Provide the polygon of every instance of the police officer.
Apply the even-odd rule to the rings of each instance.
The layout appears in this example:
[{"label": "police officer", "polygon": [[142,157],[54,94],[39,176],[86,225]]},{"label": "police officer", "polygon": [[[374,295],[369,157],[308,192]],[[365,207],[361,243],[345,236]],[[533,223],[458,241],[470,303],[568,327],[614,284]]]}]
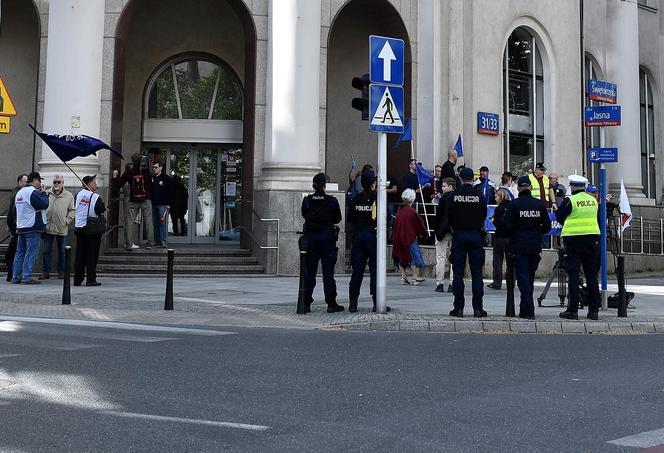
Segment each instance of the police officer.
[{"label": "police officer", "polygon": [[518,178],[517,186],[519,195],[517,199],[508,205],[503,220],[503,225],[510,235],[509,253],[511,254],[514,271],[520,293],[520,307],[519,318],[535,319],[533,298],[535,273],[539,265],[542,246],[542,236],[551,229],[551,223],[548,213],[540,199],[533,197],[531,193],[532,186],[528,175]]},{"label": "police officer", "polygon": [[[370,170],[362,173],[361,178],[361,184],[363,191],[357,194],[351,202],[348,210],[349,216],[348,221],[353,227],[353,234],[351,250],[351,259],[352,273],[349,288],[349,312],[357,312],[358,299],[366,265],[368,260],[370,275],[370,291],[373,301],[373,311],[376,311],[375,293],[376,283],[376,207],[375,174]],[[390,307],[385,308],[390,312]]]},{"label": "police officer", "polygon": [[556,212],[556,217],[559,223],[563,224],[562,235],[566,254],[565,268],[568,275],[569,291],[569,301],[567,309],[559,315],[563,319],[578,319],[579,297],[579,273],[581,265],[586,279],[589,297],[587,319],[597,320],[600,303],[596,264],[596,253],[600,232],[598,222],[598,204],[594,197],[584,191],[588,179],[578,175],[569,175],[571,195],[566,198]]},{"label": "police officer", "polygon": [[305,197],[302,204],[301,211],[304,218],[304,230],[308,243],[306,265],[307,265],[305,285],[306,291],[305,298],[307,306],[306,311],[310,312],[310,306],[313,301],[313,293],[316,283],[316,276],[319,259],[322,267],[325,301],[328,305],[327,312],[331,313],[343,311],[344,307],[337,304],[336,299],[337,294],[334,276],[334,270],[337,259],[336,234],[334,225],[340,222],[342,218],[339,204],[336,198],[325,194],[325,189],[327,178],[324,173],[319,173],[313,177],[313,185],[314,193]]},{"label": "police officer", "polygon": [[462,185],[455,191],[453,196],[445,198],[447,217],[447,222],[453,234],[450,260],[453,267],[453,279],[454,309],[450,312],[450,316],[463,317],[463,310],[465,305],[463,276],[467,257],[469,261],[472,279],[472,303],[474,311],[474,317],[487,317],[487,312],[483,310],[483,291],[482,268],[485,258],[484,245],[484,224],[487,213],[486,201],[482,194],[473,187],[474,173],[471,168],[466,167],[461,170],[459,175]]}]

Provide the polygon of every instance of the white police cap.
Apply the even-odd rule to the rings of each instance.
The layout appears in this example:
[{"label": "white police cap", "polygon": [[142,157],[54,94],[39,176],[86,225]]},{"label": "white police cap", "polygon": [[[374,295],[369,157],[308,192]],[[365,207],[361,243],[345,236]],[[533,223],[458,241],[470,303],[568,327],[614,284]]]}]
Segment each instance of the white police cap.
[{"label": "white police cap", "polygon": [[584,177],[580,175],[569,175],[569,177],[568,178],[571,186],[584,187],[588,182],[587,178]]}]

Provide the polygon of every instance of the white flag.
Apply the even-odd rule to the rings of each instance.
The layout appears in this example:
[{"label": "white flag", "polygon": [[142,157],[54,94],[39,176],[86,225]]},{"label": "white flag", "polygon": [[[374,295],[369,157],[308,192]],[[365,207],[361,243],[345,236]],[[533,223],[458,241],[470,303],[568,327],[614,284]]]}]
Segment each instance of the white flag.
[{"label": "white flag", "polygon": [[621,179],[621,188],[619,210],[621,214],[620,223],[620,227],[618,233],[620,237],[624,230],[629,227],[632,217],[632,213],[624,183]]}]

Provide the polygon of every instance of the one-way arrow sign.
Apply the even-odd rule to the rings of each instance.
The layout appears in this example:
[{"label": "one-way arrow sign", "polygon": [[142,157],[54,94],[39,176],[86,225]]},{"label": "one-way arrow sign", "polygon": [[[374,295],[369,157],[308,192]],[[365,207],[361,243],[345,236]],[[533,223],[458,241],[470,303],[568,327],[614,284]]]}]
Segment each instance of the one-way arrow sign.
[{"label": "one-way arrow sign", "polygon": [[404,40],[372,35],[370,37],[370,78],[372,83],[380,83],[394,85],[403,85],[404,81]]}]

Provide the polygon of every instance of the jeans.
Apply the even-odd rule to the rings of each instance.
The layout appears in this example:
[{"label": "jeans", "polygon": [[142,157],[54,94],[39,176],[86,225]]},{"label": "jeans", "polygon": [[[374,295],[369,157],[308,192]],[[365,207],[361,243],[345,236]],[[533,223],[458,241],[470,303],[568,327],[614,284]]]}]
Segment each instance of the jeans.
[{"label": "jeans", "polygon": [[[152,205],[152,214],[154,234],[155,241],[158,243],[167,241],[168,231],[168,213],[166,205]],[[160,219],[163,217],[163,220]]]},{"label": "jeans", "polygon": [[18,236],[17,249],[13,264],[13,280],[28,280],[32,279],[32,269],[36,261],[39,252],[41,235],[41,232],[32,232],[30,233],[19,233]]},{"label": "jeans", "polygon": [[58,250],[58,272],[64,273],[65,269],[65,248],[67,236],[54,235],[46,233],[43,236],[44,248],[42,262],[42,273],[49,273],[51,269],[51,255],[53,243],[55,240]]}]

